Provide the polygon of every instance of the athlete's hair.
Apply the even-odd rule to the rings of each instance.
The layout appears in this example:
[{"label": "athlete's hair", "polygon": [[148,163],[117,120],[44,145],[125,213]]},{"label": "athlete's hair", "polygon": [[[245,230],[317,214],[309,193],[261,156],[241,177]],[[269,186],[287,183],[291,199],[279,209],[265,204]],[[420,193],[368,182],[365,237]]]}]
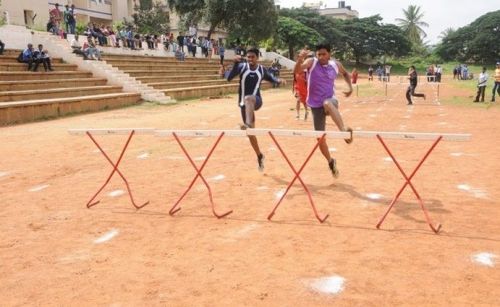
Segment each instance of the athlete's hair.
[{"label": "athlete's hair", "polygon": [[258,59],[260,53],[258,49],[254,47],[249,49],[248,48],[247,53],[254,53]]},{"label": "athlete's hair", "polygon": [[331,51],[331,46],[329,44],[325,43],[321,43],[317,45],[316,46],[316,51],[319,51],[321,49],[326,49],[329,54]]}]

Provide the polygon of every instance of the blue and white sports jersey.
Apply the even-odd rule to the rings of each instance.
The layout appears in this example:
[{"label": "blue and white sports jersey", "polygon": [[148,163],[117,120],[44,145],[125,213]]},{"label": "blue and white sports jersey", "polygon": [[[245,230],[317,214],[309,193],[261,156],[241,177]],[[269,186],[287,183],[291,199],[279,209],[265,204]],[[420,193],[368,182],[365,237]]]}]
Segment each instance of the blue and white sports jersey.
[{"label": "blue and white sports jersey", "polygon": [[263,80],[269,81],[274,83],[278,83],[278,80],[271,74],[262,65],[258,64],[255,70],[251,70],[251,69],[248,63],[239,63],[234,65],[226,80],[231,81],[236,75],[240,75],[239,98],[239,103],[240,107],[244,107],[244,97],[249,95],[254,96],[260,97],[260,85]]}]

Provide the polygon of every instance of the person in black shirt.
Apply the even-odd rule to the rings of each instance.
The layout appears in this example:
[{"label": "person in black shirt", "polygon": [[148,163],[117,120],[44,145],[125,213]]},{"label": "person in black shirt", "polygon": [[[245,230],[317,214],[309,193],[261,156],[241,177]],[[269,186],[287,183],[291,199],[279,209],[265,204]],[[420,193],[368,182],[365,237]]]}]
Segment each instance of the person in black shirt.
[{"label": "person in black shirt", "polygon": [[[247,51],[247,62],[242,62],[242,57],[237,55],[234,59],[234,65],[227,78],[230,82],[235,76],[239,75],[240,77],[239,93],[238,100],[239,105],[243,122],[240,129],[255,128],[255,119],[254,112],[261,108],[262,104],[262,100],[260,92],[260,85],[263,80],[266,80],[275,84],[285,83],[282,79],[276,78],[264,67],[257,63],[259,56],[259,49],[253,48]],[[254,136],[249,136],[251,144],[257,156],[259,170],[263,172],[264,166],[264,156],[261,152],[258,145],[257,138]]]},{"label": "person in black shirt", "polygon": [[425,94],[415,93],[415,90],[417,86],[418,77],[416,71],[415,66],[412,65],[409,70],[408,75],[409,75],[410,85],[407,90],[406,93],[406,97],[408,101],[408,105],[413,105],[412,101],[411,96],[416,97],[423,97],[425,101],[426,97]]}]

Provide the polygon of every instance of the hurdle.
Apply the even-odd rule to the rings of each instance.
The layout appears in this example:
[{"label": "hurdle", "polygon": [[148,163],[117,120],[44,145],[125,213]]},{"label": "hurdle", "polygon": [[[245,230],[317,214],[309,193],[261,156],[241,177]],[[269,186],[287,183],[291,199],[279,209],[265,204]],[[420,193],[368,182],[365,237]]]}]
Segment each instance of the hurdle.
[{"label": "hurdle", "polygon": [[[92,207],[100,202],[100,200],[94,201],[99,194],[108,184],[115,173],[119,174],[125,184],[132,204],[137,210],[142,208],[149,204],[149,200],[141,205],[137,205],[133,197],[132,191],[126,178],[118,168],[121,161],[131,140],[134,135],[154,135],[154,128],[119,128],[117,129],[69,129],[68,133],[72,135],[87,135],[96,146],[109,163],[112,165],[113,169],[104,183],[86,204],[87,208]],[[116,162],[113,162],[109,156],[95,139],[93,135],[129,135]]]},{"label": "hurdle", "polygon": [[[419,203],[427,223],[434,233],[438,234],[442,225],[433,223],[420,195],[411,181],[423,164],[441,141],[467,141],[471,138],[471,134],[439,133],[409,132],[359,131],[348,132],[271,129],[223,130],[157,130],[150,128],[129,128],[127,129],[70,129],[69,133],[75,135],[87,135],[114,168],[103,185],[87,204],[88,209],[99,202],[92,202],[107,184],[116,171],[127,185],[131,202],[137,210],[150,203],[147,202],[140,206],[136,205],[126,178],[118,168],[121,161],[131,139],[134,134],[151,135],[153,134],[158,137],[167,137],[172,136],[176,141],[194,169],[196,173],[185,191],[170,209],[169,214],[172,216],[180,210],[180,203],[191,189],[198,178],[202,180],[207,189],[213,215],[220,219],[232,213],[232,210],[221,214],[216,213],[211,187],[202,174],[205,167],[223,137],[269,136],[276,145],[278,149],[294,174],[284,193],[277,202],[266,219],[271,220],[293,184],[298,180],[302,186],[307,195],[314,214],[320,223],[325,222],[329,215],[321,217],[317,210],[311,193],[300,175],[324,138],[343,139],[376,138],[389,155],[404,179],[404,183],[392,199],[388,208],[375,227],[379,229],[405,189],[409,186]],[[409,175],[403,169],[387,144],[388,139],[402,140],[433,141],[418,163]],[[283,148],[278,142],[277,137],[298,137],[317,138],[316,143],[302,164],[298,169],[291,163]],[[198,167],[181,141],[180,137],[217,137],[216,141],[211,147],[203,163]],[[117,161],[113,162],[91,134],[100,135],[129,135]]]},{"label": "hurdle", "polygon": [[[244,130],[157,130],[154,134],[158,137],[162,137],[173,136],[176,141],[183,152],[196,172],[196,174],[184,192],[174,204],[168,212],[172,216],[180,210],[179,204],[191,189],[198,178],[200,178],[206,187],[208,191],[209,198],[213,215],[219,219],[225,217],[233,212],[232,210],[226,212],[222,214],[218,214],[215,209],[215,205],[213,199],[212,191],[209,184],[202,174],[202,172],[219,143],[224,136],[237,137],[248,136]],[[180,137],[216,137],[217,139],[210,149],[205,159],[200,167],[196,165],[183,144],[180,139]]]},{"label": "hurdle", "polygon": [[[376,138],[381,144],[405,179],[405,183],[392,200],[387,210],[376,226],[378,230],[406,187],[409,185],[414,193],[423,211],[427,222],[430,227],[435,233],[439,232],[441,225],[434,226],[432,222],[422,199],[414,186],[411,182],[411,180],[440,141],[466,141],[470,139],[471,134],[463,134],[408,132],[392,132],[370,131],[353,131],[352,135],[348,132],[337,132],[285,130],[267,129],[247,129],[248,135],[269,135],[275,143],[292,170],[296,174],[268,217],[269,221],[274,215],[276,210],[297,178],[307,193],[316,218],[322,223],[328,218],[327,214],[323,219],[318,215],[311,195],[305,184],[300,177],[300,174],[321,141],[326,137],[339,139],[358,138]],[[386,143],[383,139],[416,140],[434,140],[433,144],[427,151],[409,176],[405,173]],[[283,150],[276,140],[275,136],[280,136],[313,137],[318,138],[318,142],[297,172]]]}]

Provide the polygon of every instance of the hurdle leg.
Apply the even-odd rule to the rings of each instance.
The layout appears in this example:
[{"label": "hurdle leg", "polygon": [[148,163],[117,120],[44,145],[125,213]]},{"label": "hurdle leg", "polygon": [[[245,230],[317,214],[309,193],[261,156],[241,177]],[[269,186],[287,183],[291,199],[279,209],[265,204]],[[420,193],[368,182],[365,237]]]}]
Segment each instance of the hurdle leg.
[{"label": "hurdle leg", "polygon": [[184,146],[175,132],[174,131],[173,135],[175,139],[179,145],[181,149],[188,159],[190,163],[196,171],[197,174],[195,176],[192,180],[188,187],[174,205],[170,210],[169,213],[172,216],[182,208],[177,208],[180,203],[190,190],[199,176],[207,188],[211,205],[213,215],[218,218],[222,218],[232,213],[232,210],[225,213],[221,215],[216,213],[211,189],[208,183],[205,179],[201,173],[206,165],[208,161],[224,135],[224,132],[221,133],[212,147],[209,152],[205,160],[202,164],[200,168],[198,168],[187,151]]},{"label": "hurdle leg", "polygon": [[101,187],[87,203],[87,209],[99,203],[100,200],[94,202],[94,200],[97,196],[105,187],[109,182],[113,176],[116,171],[125,183],[132,204],[136,209],[140,209],[150,203],[148,201],[141,205],[137,205],[134,200],[133,195],[128,182],[125,177],[120,171],[118,167],[131,140],[135,132],[136,131],[132,130],[124,146],[116,163],[113,162],[98,143],[91,134],[87,131],[86,133],[92,141],[95,144],[106,159],[113,167],[112,171],[105,182]]},{"label": "hurdle leg", "polygon": [[431,229],[436,233],[438,233],[441,227],[441,225],[434,226],[430,218],[426,208],[420,196],[415,188],[411,182],[411,180],[434,149],[437,145],[442,139],[442,136],[439,136],[429,149],[424,156],[420,161],[413,171],[410,176],[407,176],[403,169],[397,161],[392,153],[381,137],[377,134],[377,139],[379,140],[386,151],[390,156],[405,179],[405,182],[401,188],[391,202],[388,209],[383,216],[379,222],[376,226],[378,230],[382,224],[401,194],[408,184],[411,187],[418,200],[423,211],[427,222]]},{"label": "hurdle leg", "polygon": [[300,168],[298,172],[295,169],[293,165],[288,158],[280,145],[277,141],[272,132],[268,132],[270,136],[294,173],[295,175],[292,181],[288,185],[284,193],[280,198],[270,214],[268,216],[268,220],[271,220],[275,213],[275,212],[281,203],[291,187],[297,179],[298,179],[303,187],[307,194],[314,213],[319,222],[322,223],[330,216],[328,214],[323,218],[320,217],[317,211],[311,194],[309,190],[301,178],[300,175],[312,156],[326,136],[326,133],[322,135],[322,137],[318,140],[316,144]]}]

